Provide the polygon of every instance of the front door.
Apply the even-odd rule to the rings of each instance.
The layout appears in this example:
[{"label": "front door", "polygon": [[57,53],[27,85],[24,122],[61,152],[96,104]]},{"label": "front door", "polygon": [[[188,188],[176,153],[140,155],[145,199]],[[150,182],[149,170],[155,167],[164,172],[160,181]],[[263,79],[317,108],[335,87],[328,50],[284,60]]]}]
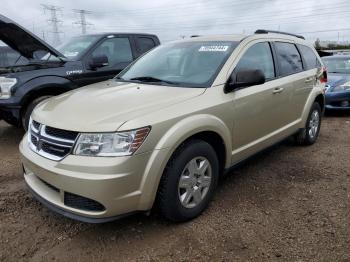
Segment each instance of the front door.
[{"label": "front door", "polygon": [[[86,70],[85,74],[86,78],[86,84],[103,81],[114,77],[124,69],[128,65],[133,61],[133,55],[130,42],[128,37],[112,37],[105,40],[92,51],[87,57],[85,64]],[[101,56],[106,56],[108,59],[108,65],[98,68],[91,68],[90,64],[93,57],[98,57]]]},{"label": "front door", "polygon": [[283,127],[286,123],[284,116],[286,112],[289,101],[288,92],[290,91],[288,85],[281,79],[277,79],[275,67],[271,46],[269,42],[260,42],[252,45],[245,51],[234,70],[236,72],[243,69],[259,69],[265,74],[266,82],[261,85],[252,86],[237,90],[232,93],[234,106],[233,118],[234,122],[233,126],[232,139],[233,143],[232,158],[233,163],[238,162],[248,156],[253,154],[263,148],[274,139],[274,133]]}]

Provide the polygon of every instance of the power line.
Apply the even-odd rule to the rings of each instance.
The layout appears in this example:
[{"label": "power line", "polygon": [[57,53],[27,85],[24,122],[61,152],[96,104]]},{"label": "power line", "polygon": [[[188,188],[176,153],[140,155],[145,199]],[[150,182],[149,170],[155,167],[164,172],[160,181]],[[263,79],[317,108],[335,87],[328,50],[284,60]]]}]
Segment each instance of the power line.
[{"label": "power line", "polygon": [[[229,26],[231,26],[239,24],[243,24],[245,25],[254,23],[264,24],[264,22],[268,21],[272,21],[274,25],[275,24],[278,24],[278,20],[277,22],[274,17],[269,19],[254,19],[246,20],[234,19],[236,20],[228,19],[223,19],[218,23],[217,23],[210,25],[210,27]],[[291,20],[296,20],[297,18],[297,22],[300,22],[300,18],[308,19],[310,18],[317,17],[325,15],[327,15],[327,17],[339,14],[346,14],[350,13],[350,11],[341,11],[337,12],[331,12],[319,13],[311,15],[303,15],[299,16],[283,17],[277,19],[280,20],[288,20],[289,25],[291,22]],[[173,25],[175,29],[190,29],[207,28],[209,27],[208,23],[198,23],[197,22],[195,26],[190,26],[186,24],[184,25],[178,25],[180,24],[173,22],[175,23],[168,23],[169,27],[165,26],[168,24],[164,23],[163,23],[159,26],[154,27],[151,29],[159,29],[170,30],[169,26]],[[132,28],[139,29],[148,29],[145,27],[135,26]],[[112,28],[118,27],[119,26],[106,26]],[[124,26],[130,29],[133,27]],[[244,18],[244,16],[241,17]]]},{"label": "power line", "polygon": [[[270,11],[272,7],[265,4],[269,1],[253,0],[245,0],[247,1],[237,3],[227,2],[208,1],[208,4],[202,5],[204,1],[194,3],[178,4],[170,5],[166,5],[166,7],[160,6],[160,7],[132,9],[132,10],[125,9],[121,9],[106,11],[94,11],[94,13],[105,14],[118,13],[122,12],[123,14],[132,15],[152,15],[156,14],[157,16],[162,15],[167,15],[165,16],[173,15],[177,16],[180,14],[177,11],[190,13],[193,17],[193,13],[198,14],[198,10],[194,10],[198,7],[202,7],[204,9],[201,11],[213,12],[213,9],[220,9],[218,10],[233,8],[232,11],[236,11],[242,8],[246,9],[250,7],[254,4],[260,4],[268,6]],[[290,8],[287,6],[289,5],[293,7],[300,3],[306,3],[306,0],[296,0],[287,2],[289,1],[283,3],[282,9],[289,11]],[[318,6],[325,5],[332,10],[340,4],[342,3],[339,1],[335,7],[333,3],[323,4],[318,3]],[[313,8],[315,5],[309,5],[304,7],[300,9]],[[348,3],[348,1],[343,1],[344,3]],[[233,18],[235,15],[233,12],[232,14]],[[257,6],[257,8],[261,8],[261,6]]]},{"label": "power line", "polygon": [[309,34],[320,33],[333,32],[348,31],[350,30],[350,28],[336,28],[338,29],[322,30],[312,31],[302,32],[298,32],[298,34]]},{"label": "power line", "polygon": [[52,5],[42,4],[40,5],[44,8],[44,12],[49,11],[50,11],[50,14],[51,18],[47,20],[52,26],[53,41],[53,45],[59,45],[61,42],[60,37],[61,31],[59,31],[58,25],[63,22],[60,19],[59,21],[57,13],[60,11],[62,11],[62,7]]},{"label": "power line", "polygon": [[[234,15],[228,19],[228,17],[213,21],[212,23],[207,22],[209,21],[199,23],[195,21],[186,19],[187,20],[182,19],[180,24],[176,21],[172,22],[158,23],[154,27],[152,24],[147,26],[147,28],[143,27],[145,26],[133,25],[129,26],[123,23],[123,28],[134,29],[138,30],[143,29],[153,29],[157,28],[158,31],[173,29],[168,27],[165,28],[165,26],[174,26],[177,28],[190,29],[199,27],[208,28],[206,27],[224,26],[240,24],[244,24],[244,25],[257,23],[262,24],[266,24],[266,21],[273,21],[275,24],[277,19],[282,20],[288,20],[288,23],[291,23],[290,19],[298,19],[297,23],[303,23],[300,18],[308,19],[312,17],[317,16],[327,15],[327,19],[339,13],[349,13],[343,10],[347,10],[349,6],[349,2],[343,2],[342,5],[338,5],[332,9],[331,13],[328,12],[324,13],[320,12],[323,11],[330,10],[325,6],[320,9],[321,5],[318,5],[319,8],[312,8],[312,10],[306,10],[306,7],[300,8],[293,8],[296,4],[294,2],[292,8],[288,8],[288,5],[283,5],[283,8],[286,9],[279,12],[273,11],[258,12],[258,20],[257,18],[257,14],[254,14],[254,16],[240,15]],[[301,10],[302,12],[309,11],[313,11],[311,12],[320,11],[316,14],[310,14],[302,16],[297,16],[291,17],[290,15],[295,15],[300,13]],[[133,15],[135,19],[143,17],[145,15]],[[173,10],[171,14],[178,16],[177,10]],[[196,26],[189,26],[188,23],[192,23],[190,22],[195,23]],[[196,16],[200,16],[203,12],[196,12]],[[181,14],[181,17],[186,17],[188,14]],[[108,26],[107,27],[116,28],[119,26]],[[342,8],[339,10],[334,10],[334,8]],[[283,12],[288,12],[288,14],[283,15]],[[157,17],[159,17],[159,12],[154,12],[157,13]],[[190,17],[193,18],[193,12]],[[180,25],[185,23],[185,26]],[[229,22],[227,23],[222,23],[223,22]]]},{"label": "power line", "polygon": [[[268,2],[274,2],[274,0],[268,0],[264,1],[258,0],[250,0],[252,1],[247,0],[244,2],[234,3],[230,2],[232,1],[224,2],[223,1],[224,5],[218,5],[218,1],[207,0],[205,1],[203,0],[199,2],[197,1],[190,3],[192,2],[186,2],[186,4],[182,3],[171,4],[167,4],[165,8],[161,7],[160,7],[138,8],[138,9],[133,8],[132,10],[120,10],[122,9],[107,11],[95,11],[93,12],[103,14],[120,12],[129,13],[142,13],[145,11],[149,11],[153,14],[159,14],[159,12],[163,12],[164,11],[173,13],[174,10],[179,9],[189,10],[193,11],[193,7],[197,7],[205,3],[205,7],[207,8],[209,3],[209,5],[213,5],[213,7],[221,7],[225,5],[228,6],[228,5],[232,7],[246,5],[250,5],[255,3],[259,3],[268,4]],[[303,0],[299,2],[305,2],[305,0]],[[298,1],[294,1],[292,3],[296,2]]]},{"label": "power line", "polygon": [[[110,15],[115,12],[120,12],[122,13],[118,20],[126,18],[122,26],[98,26],[102,30],[106,30],[106,28],[118,28],[118,30],[137,30],[151,32],[153,31],[170,35],[172,30],[180,30],[184,32],[199,33],[199,32],[212,31],[216,28],[218,32],[237,29],[236,31],[241,31],[242,27],[245,29],[261,27],[274,27],[287,24],[282,29],[293,28],[292,31],[301,31],[306,23],[319,23],[321,19],[331,22],[333,17],[345,22],[348,16],[349,1],[339,1],[336,6],[329,2],[325,2],[321,1],[317,6],[311,5],[303,5],[303,9],[297,3],[309,3],[302,0],[287,1],[277,5],[275,1],[247,0],[243,2],[218,1],[204,0],[198,1],[190,0],[185,3],[179,3],[167,5],[161,5],[153,7],[149,6],[145,8],[131,9],[128,10],[124,9],[101,11],[92,11],[100,17],[103,14]],[[86,15],[92,13],[91,11],[81,10],[72,10],[79,15],[79,21],[75,22],[81,28],[81,32],[85,35],[87,27],[92,24],[86,22]],[[306,32],[306,34],[329,32],[342,30],[325,30]],[[253,5],[256,7],[254,16],[251,12],[241,12],[249,9]],[[152,23],[137,23],[139,20],[147,18]],[[40,23],[35,25],[35,30],[45,26]],[[230,16],[221,10],[231,10]],[[182,20],[172,21],[181,16]],[[133,24],[128,23],[128,18],[132,20]],[[222,14],[215,19],[215,14]],[[166,16],[167,20],[162,20]]]},{"label": "power line", "polygon": [[92,12],[90,11],[85,10],[81,9],[73,9],[73,12],[79,15],[80,20],[73,23],[79,25],[81,27],[81,31],[83,35],[85,35],[87,30],[87,26],[93,25],[91,23],[87,23],[86,19],[86,15],[88,14],[92,14]]}]

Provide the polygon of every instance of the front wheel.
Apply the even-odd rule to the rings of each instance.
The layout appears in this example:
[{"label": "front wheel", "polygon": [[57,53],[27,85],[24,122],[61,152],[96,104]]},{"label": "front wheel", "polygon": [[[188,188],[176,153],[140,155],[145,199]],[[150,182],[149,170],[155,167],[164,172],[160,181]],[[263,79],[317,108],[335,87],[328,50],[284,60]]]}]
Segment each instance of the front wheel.
[{"label": "front wheel", "polygon": [[305,128],[301,129],[296,135],[295,137],[296,141],[297,144],[302,145],[311,145],[315,143],[318,137],[320,131],[321,123],[321,117],[322,113],[319,103],[315,102],[314,102],[309,113]]},{"label": "front wheel", "polygon": [[219,171],[219,162],[215,151],[211,145],[201,140],[193,140],[184,144],[176,151],[167,165],[161,180],[158,193],[158,203],[162,214],[168,219],[175,222],[183,222],[194,218],[200,215],[207,207],[213,196],[218,181]]}]

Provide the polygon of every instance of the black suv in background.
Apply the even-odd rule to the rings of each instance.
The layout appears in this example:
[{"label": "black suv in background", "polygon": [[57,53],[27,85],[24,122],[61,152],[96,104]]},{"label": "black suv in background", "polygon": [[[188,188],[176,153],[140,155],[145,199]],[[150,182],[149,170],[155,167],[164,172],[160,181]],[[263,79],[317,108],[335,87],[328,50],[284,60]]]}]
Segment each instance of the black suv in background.
[{"label": "black suv in background", "polygon": [[154,35],[146,34],[122,33],[106,33],[74,37],[69,41],[55,49],[42,40],[8,18],[0,15],[0,40],[16,51],[21,55],[14,64],[0,67],[0,118],[12,125],[27,128],[31,112],[38,103],[49,97],[61,94],[75,88],[112,78],[142,54],[160,44],[158,37]]}]

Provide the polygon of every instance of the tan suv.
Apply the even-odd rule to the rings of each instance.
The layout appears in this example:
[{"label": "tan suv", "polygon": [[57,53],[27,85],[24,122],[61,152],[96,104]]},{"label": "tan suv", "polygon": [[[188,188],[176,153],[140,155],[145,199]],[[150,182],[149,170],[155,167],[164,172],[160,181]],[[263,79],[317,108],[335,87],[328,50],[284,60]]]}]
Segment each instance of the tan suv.
[{"label": "tan suv", "polygon": [[37,199],[54,211],[72,218],[88,222],[106,222],[137,211],[149,211],[156,203],[164,216],[173,221],[184,221],[194,218],[203,212],[212,198],[220,176],[225,170],[269,146],[294,134],[297,144],[312,145],[318,137],[324,105],[324,87],[325,75],[321,61],[313,47],[300,37],[268,31],[260,30],[253,35],[247,36],[234,35],[206,37],[199,37],[168,43],[154,49],[129,66],[114,79],[95,84],[54,97],[38,105],[33,112],[29,130],[20,144],[25,180],[30,190]]}]

